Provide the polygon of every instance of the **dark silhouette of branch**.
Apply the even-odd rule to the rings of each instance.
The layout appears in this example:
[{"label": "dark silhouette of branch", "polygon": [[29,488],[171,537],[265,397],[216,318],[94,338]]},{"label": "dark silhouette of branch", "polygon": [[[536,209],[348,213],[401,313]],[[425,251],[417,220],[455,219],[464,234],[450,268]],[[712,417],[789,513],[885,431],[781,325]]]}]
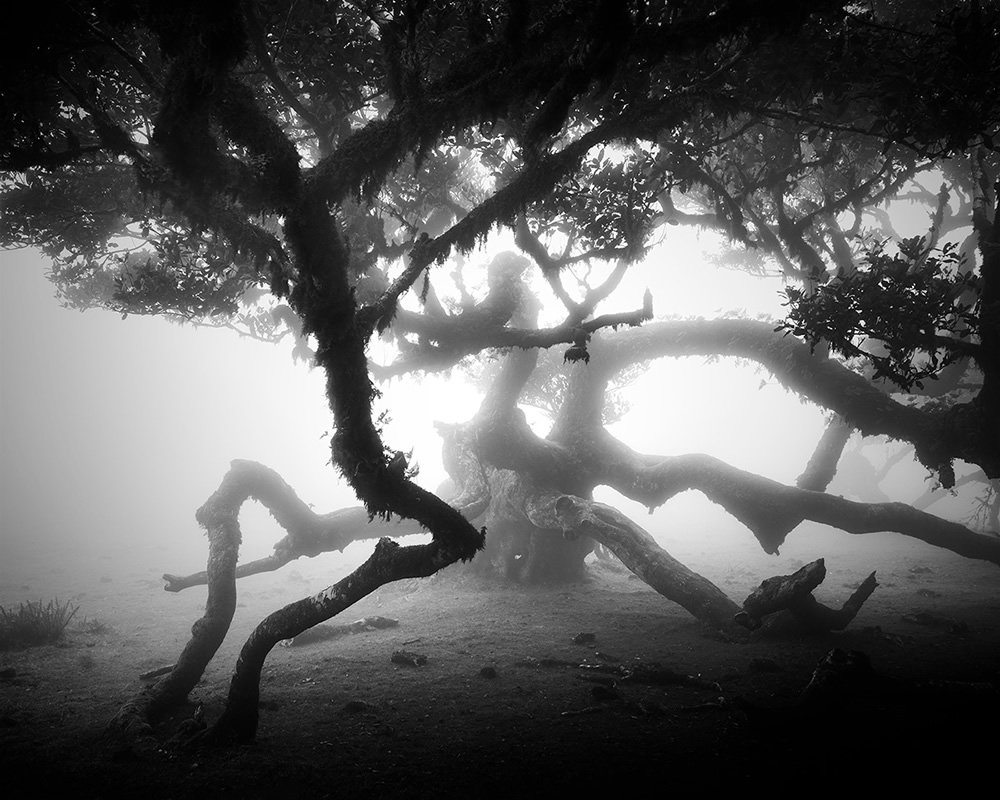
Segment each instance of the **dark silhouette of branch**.
[{"label": "dark silhouette of branch", "polygon": [[838,417],[834,417],[828,424],[819,442],[804,471],[795,481],[798,488],[813,491],[825,491],[836,474],[838,463],[844,448],[854,429]]},{"label": "dark silhouette of branch", "polygon": [[330,151],[332,135],[329,126],[322,123],[318,117],[306,107],[282,77],[269,53],[264,33],[252,2],[244,2],[242,6],[247,25],[248,33],[255,55],[262,70],[280,96],[314,132],[319,143],[321,154],[325,155]]}]

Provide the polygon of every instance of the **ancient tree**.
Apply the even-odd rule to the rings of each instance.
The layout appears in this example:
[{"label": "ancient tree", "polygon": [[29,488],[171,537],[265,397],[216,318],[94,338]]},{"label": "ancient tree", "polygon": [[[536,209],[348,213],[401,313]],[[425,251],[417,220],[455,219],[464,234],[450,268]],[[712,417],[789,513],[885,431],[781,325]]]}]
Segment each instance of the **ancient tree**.
[{"label": "ancient tree", "polygon": [[[852,431],[900,440],[949,488],[957,459],[977,466],[991,497],[1000,476],[1000,229],[995,223],[996,134],[1000,110],[1000,14],[990,4],[755,0],[705,2],[361,0],[331,3],[234,0],[219,3],[60,3],[11,42],[2,83],[2,242],[40,248],[52,261],[52,279],[65,303],[237,328],[262,340],[288,339],[327,376],[333,462],[364,506],[317,516],[266,466],[238,461],[197,515],[212,548],[205,574],[167,577],[167,590],[208,582],[207,610],[171,674],[123,708],[116,725],[140,732],[192,688],[229,628],[239,576],[364,539],[430,530],[429,544],[403,546],[381,537],[369,561],[343,581],[268,616],[246,643],[236,668],[225,713],[207,735],[223,741],[254,736],[260,667],[274,644],[336,614],[387,581],[428,574],[473,557],[519,582],[574,579],[597,542],[660,592],[707,623],[733,633],[783,596],[811,625],[845,625],[875,581],[838,612],[816,609],[808,592],[823,575],[819,562],[744,608],[670,556],[634,520],[591,498],[604,485],[653,508],[686,490],[700,491],[746,525],[768,553],[805,519],[853,532],[892,531],[1000,565],[1000,538],[899,503],[852,501],[826,492]],[[785,386],[830,412],[832,421],[796,486],[786,486],[703,455],[642,453],[609,433],[615,388],[653,360],[689,354],[756,361]],[[745,270],[780,273],[788,279],[788,316],[778,321],[656,319],[654,296],[621,297],[620,283],[672,229],[691,225],[729,241],[727,260]],[[404,448],[384,442],[374,406],[379,379],[450,369],[469,369],[485,387],[475,418],[439,428],[454,491],[444,498],[417,485]],[[239,566],[239,507],[249,497],[266,504],[288,533],[268,559]],[[884,205],[902,196],[928,205],[927,236],[900,242]],[[520,404],[531,401],[551,410],[552,427],[542,436],[528,427]],[[370,361],[367,346],[378,335],[393,344],[390,364]],[[496,235],[506,244],[486,262],[470,253]]]}]

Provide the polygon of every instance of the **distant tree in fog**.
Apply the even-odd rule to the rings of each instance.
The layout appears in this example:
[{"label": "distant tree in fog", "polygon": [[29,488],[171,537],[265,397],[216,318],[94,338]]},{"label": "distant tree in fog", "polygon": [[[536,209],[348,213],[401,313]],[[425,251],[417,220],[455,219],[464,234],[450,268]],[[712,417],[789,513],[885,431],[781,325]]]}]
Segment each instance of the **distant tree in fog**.
[{"label": "distant tree in fog", "polygon": [[[267,341],[287,337],[328,376],[333,461],[365,507],[316,518],[278,477],[257,465],[237,465],[198,515],[212,541],[206,621],[169,678],[123,713],[123,725],[138,724],[187,694],[229,626],[238,547],[237,508],[248,495],[270,503],[289,532],[270,565],[385,532],[377,521],[396,516],[432,531],[432,543],[403,548],[385,540],[349,583],[285,609],[265,621],[247,644],[225,717],[212,730],[222,739],[254,736],[259,665],[275,642],[335,614],[386,581],[429,573],[488,549],[480,562],[524,582],[575,577],[598,541],[665,595],[715,626],[731,629],[737,606],[717,588],[673,560],[633,521],[590,498],[605,485],[652,508],[687,489],[699,489],[748,526],[769,553],[805,518],[857,532],[892,530],[1000,564],[1000,540],[899,504],[852,502],[824,493],[851,430],[910,442],[919,460],[949,488],[956,458],[980,467],[986,483],[1000,478],[1000,234],[994,220],[1000,80],[1000,12],[993,5],[962,2],[741,1],[381,2],[234,2],[216,3],[61,3],[25,25],[8,47],[2,87],[0,241],[42,249],[64,303],[233,327]],[[785,486],[702,455],[645,455],[609,434],[605,422],[623,411],[611,392],[654,359],[691,354],[755,360],[785,386],[831,412],[832,424],[796,487]],[[687,225],[715,233],[729,244],[721,260],[739,269],[788,277],[787,319],[655,320],[655,298],[615,294],[627,271],[647,269],[650,250]],[[414,483],[406,454],[386,444],[372,409],[379,379],[457,368],[473,371],[487,386],[479,413],[466,423],[440,427],[456,492],[448,502]],[[884,205],[902,197],[928,206],[928,236],[899,242]],[[544,438],[530,430],[518,403],[544,404],[553,422]],[[470,254],[498,230],[517,246],[482,264]],[[391,363],[371,363],[367,348],[378,335],[391,344]]]}]

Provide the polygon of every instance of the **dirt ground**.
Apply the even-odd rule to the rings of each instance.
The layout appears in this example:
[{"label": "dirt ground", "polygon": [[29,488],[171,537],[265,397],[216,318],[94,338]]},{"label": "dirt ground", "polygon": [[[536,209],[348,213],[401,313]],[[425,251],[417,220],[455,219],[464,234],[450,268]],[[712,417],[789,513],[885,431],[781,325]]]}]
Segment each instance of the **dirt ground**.
[{"label": "dirt ground", "polygon": [[[344,623],[374,615],[398,620],[399,626],[274,650],[265,667],[257,742],[221,750],[189,751],[170,740],[200,704],[209,723],[220,713],[238,648],[257,620],[279,606],[322,588],[347,570],[316,559],[241,581],[240,603],[231,633],[184,709],[157,729],[158,748],[125,747],[105,733],[108,719],[141,686],[139,674],[174,661],[204,603],[204,588],[166,594],[157,576],[169,563],[124,569],[111,563],[20,564],[17,575],[5,568],[2,603],[37,598],[52,582],[70,588],[80,611],[62,644],[0,653],[0,760],[6,785],[78,798],[293,797],[504,797],[578,794],[590,798],[613,790],[668,792],[719,787],[812,793],[837,786],[860,791],[947,782],[949,793],[980,790],[982,774],[996,764],[1000,622],[997,568],[895,538],[865,537],[864,545],[832,556],[817,542],[771,559],[744,545],[703,546],[677,554],[739,601],[766,576],[792,572],[804,559],[827,554],[828,578],[816,595],[836,605],[874,568],[881,586],[846,632],[808,637],[789,627],[762,632],[746,642],[725,641],[615,564],[594,563],[588,581],[552,588],[522,588],[454,569],[385,587],[332,622]],[[882,681],[853,685],[825,708],[798,703],[817,662],[833,648],[864,652]],[[423,666],[396,665],[390,655],[400,649],[426,656]],[[655,665],[696,681],[659,683]],[[594,634],[591,642],[573,643],[577,634]]]}]

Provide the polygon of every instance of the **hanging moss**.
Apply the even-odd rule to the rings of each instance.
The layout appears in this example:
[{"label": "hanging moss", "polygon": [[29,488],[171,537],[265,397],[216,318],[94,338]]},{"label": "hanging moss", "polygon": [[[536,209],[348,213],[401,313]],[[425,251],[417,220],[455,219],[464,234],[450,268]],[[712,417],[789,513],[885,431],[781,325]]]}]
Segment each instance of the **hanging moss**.
[{"label": "hanging moss", "polygon": [[244,147],[258,160],[256,182],[266,199],[268,210],[280,211],[288,208],[296,199],[300,181],[299,163],[300,157],[294,145],[280,128],[260,107],[252,91],[237,80],[231,78],[223,82],[216,96],[212,111],[231,141]]}]

